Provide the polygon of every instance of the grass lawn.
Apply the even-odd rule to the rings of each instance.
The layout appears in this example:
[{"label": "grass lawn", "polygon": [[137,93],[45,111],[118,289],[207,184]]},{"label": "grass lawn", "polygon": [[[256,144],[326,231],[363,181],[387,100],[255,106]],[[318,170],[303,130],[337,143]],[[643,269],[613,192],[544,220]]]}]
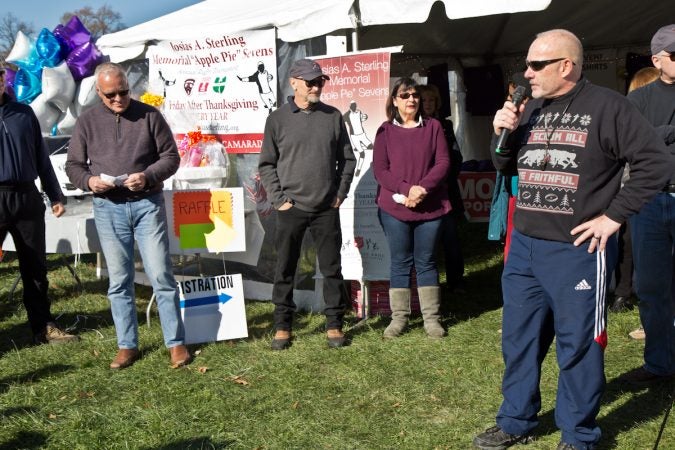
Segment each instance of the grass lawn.
[{"label": "grass lawn", "polygon": [[[59,346],[32,346],[19,286],[11,302],[8,293],[18,271],[16,255],[8,253],[0,266],[0,450],[7,449],[386,449],[468,449],[475,434],[492,425],[501,400],[500,384],[503,367],[500,350],[501,304],[499,278],[502,261],[500,244],[487,242],[485,224],[463,224],[461,230],[467,262],[468,293],[454,297],[445,293],[449,337],[439,341],[426,339],[419,316],[414,319],[406,336],[387,342],[380,337],[389,319],[377,317],[355,327],[358,320],[350,315],[347,330],[353,345],[336,351],[327,349],[321,315],[301,314],[295,325],[296,340],[289,351],[273,352],[268,348],[272,333],[272,305],[267,302],[247,302],[249,339],[192,346],[196,360],[185,369],[170,370],[156,314],[148,329],[144,312],[152,291],[137,286],[142,359],[129,369],[113,372],[107,368],[116,351],[115,335],[106,294],[107,280],[96,280],[94,255],[85,256],[74,269],[82,281],[82,292],[60,258],[49,257],[53,314],[60,315],[59,322],[81,336],[82,342]],[[673,384],[635,390],[616,381],[617,376],[641,364],[643,343],[626,336],[638,323],[637,311],[610,315],[606,370],[608,384],[598,419],[604,434],[600,449],[653,449],[665,414],[672,402]],[[554,449],[560,438],[553,419],[557,369],[552,348],[543,369],[541,419],[533,449]],[[658,449],[675,449],[675,414],[671,414],[662,433]]]}]

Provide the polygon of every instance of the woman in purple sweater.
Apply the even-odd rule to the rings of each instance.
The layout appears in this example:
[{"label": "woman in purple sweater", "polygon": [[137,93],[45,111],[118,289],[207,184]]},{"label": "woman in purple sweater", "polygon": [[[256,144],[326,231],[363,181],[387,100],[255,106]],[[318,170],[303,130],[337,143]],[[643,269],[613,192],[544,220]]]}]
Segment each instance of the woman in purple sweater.
[{"label": "woman in purple sweater", "polygon": [[377,202],[379,218],[387,239],[391,256],[389,297],[393,320],[384,332],[384,338],[394,338],[399,336],[406,326],[410,313],[410,278],[413,265],[416,271],[418,290],[425,331],[430,338],[442,338],[446,333],[440,323],[440,291],[435,256],[435,248],[443,216],[451,209],[445,182],[450,165],[446,140],[441,123],[434,118],[422,118],[420,96],[416,82],[409,78],[402,78],[395,83],[386,105],[387,121],[380,126],[375,139],[373,160],[374,174],[378,184]]}]

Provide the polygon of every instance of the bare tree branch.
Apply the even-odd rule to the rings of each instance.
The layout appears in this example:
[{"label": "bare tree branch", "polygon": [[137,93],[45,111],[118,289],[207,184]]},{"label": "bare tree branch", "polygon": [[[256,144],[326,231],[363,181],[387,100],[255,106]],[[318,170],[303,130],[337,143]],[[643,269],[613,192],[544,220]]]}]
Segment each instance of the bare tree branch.
[{"label": "bare tree branch", "polygon": [[8,56],[14,45],[18,31],[22,31],[25,35],[32,35],[34,32],[34,28],[32,23],[28,23],[21,21],[11,13],[6,13],[0,20],[0,62],[4,62],[6,57]]},{"label": "bare tree branch", "polygon": [[125,25],[121,21],[121,15],[108,6],[106,4],[95,11],[88,5],[72,12],[68,12],[64,13],[61,19],[61,23],[65,23],[75,14],[91,34],[94,41],[104,34],[110,33],[124,29]]}]

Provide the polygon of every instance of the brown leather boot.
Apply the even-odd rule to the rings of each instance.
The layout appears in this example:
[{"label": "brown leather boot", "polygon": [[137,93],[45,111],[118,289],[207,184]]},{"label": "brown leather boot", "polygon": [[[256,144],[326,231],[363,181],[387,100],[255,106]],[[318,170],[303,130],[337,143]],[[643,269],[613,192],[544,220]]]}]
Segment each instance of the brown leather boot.
[{"label": "brown leather boot", "polygon": [[178,345],[170,348],[169,350],[171,358],[171,368],[177,368],[182,367],[190,363],[192,357],[191,356],[188,349],[185,345]]},{"label": "brown leather boot", "polygon": [[116,356],[110,365],[110,369],[117,370],[126,368],[130,366],[138,359],[139,355],[139,350],[135,348],[129,349],[124,349],[120,348]]}]

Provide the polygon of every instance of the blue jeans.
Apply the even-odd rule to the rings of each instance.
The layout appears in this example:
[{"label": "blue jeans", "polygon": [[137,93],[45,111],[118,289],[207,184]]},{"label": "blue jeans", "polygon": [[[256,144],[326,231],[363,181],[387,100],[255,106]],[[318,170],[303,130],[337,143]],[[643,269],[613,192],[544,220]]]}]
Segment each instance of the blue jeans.
[{"label": "blue jeans", "polygon": [[668,375],[675,374],[675,212],[675,195],[661,192],[630,219],[630,226],[632,235],[636,290],[639,300],[639,310],[646,337],[644,350],[645,370],[658,375]]},{"label": "blue jeans", "polygon": [[408,222],[399,220],[379,208],[378,216],[388,242],[391,257],[390,274],[390,288],[410,288],[410,277],[413,263],[416,271],[417,286],[438,286],[438,274],[435,248],[437,243],[442,222],[442,217],[433,220]]},{"label": "blue jeans", "polygon": [[95,197],[93,201],[95,222],[103,253],[105,257],[109,276],[108,296],[111,303],[111,309],[117,335],[118,347],[122,349],[138,348],[138,326],[134,287],[134,240],[136,240],[142,259],[145,272],[151,282],[156,297],[165,345],[170,348],[184,343],[184,330],[179,307],[179,295],[172,270],[169,249],[168,233],[163,193],[157,193],[136,201],[116,201]]}]

